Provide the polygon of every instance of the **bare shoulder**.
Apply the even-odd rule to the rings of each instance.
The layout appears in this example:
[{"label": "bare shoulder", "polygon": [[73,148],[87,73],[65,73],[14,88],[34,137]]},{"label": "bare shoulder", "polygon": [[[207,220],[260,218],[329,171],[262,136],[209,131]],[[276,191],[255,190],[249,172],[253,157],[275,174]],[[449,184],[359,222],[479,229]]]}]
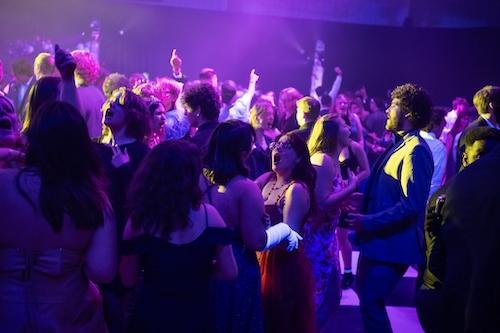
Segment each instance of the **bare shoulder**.
[{"label": "bare shoulder", "polygon": [[233,191],[239,196],[245,196],[249,194],[259,193],[260,196],[260,189],[258,185],[256,183],[245,177],[237,177],[239,178],[233,180],[230,184],[229,186],[231,191]]},{"label": "bare shoulder", "polygon": [[209,204],[204,204],[206,209],[208,220],[208,225],[211,227],[215,227],[222,228],[226,227],[226,225],[224,221],[215,207]]},{"label": "bare shoulder", "polygon": [[270,171],[261,175],[254,181],[261,189],[264,187],[271,177],[273,172],[271,171]]},{"label": "bare shoulder", "polygon": [[334,167],[334,162],[332,157],[327,154],[323,153],[315,153],[311,158],[311,162],[313,166],[321,168],[325,168],[330,169]]},{"label": "bare shoulder", "polygon": [[304,198],[309,197],[309,193],[308,189],[306,185],[300,182],[295,182],[288,188],[287,193],[293,196],[295,196],[299,198]]},{"label": "bare shoulder", "polygon": [[355,153],[357,153],[363,150],[362,145],[357,142],[353,140],[352,139],[350,145],[352,149]]}]

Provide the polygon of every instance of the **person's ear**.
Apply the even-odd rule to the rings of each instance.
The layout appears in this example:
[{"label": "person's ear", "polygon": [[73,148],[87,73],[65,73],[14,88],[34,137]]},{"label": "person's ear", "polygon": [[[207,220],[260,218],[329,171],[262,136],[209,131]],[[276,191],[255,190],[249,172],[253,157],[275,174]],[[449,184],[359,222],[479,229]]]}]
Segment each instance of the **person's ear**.
[{"label": "person's ear", "polygon": [[415,120],[415,116],[413,112],[409,112],[405,114],[404,117],[411,121],[414,121]]},{"label": "person's ear", "polygon": [[196,117],[199,118],[201,113],[201,107],[197,107],[193,112]]}]

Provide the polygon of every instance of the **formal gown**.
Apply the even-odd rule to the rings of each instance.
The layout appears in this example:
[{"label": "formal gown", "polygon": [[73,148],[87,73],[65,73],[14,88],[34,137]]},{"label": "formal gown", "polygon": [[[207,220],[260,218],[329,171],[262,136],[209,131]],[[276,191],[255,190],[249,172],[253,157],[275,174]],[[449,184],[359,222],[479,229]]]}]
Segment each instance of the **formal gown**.
[{"label": "formal gown", "polygon": [[[234,237],[232,243],[233,252],[238,269],[238,275],[236,279],[231,281],[216,280],[212,281],[211,291],[212,293],[212,305],[215,311],[216,333],[261,333],[264,331],[263,324],[260,271],[255,251],[248,249],[245,245],[239,231],[232,230]],[[211,190],[216,185],[212,184],[207,184],[206,195],[209,203],[213,205]]]},{"label": "formal gown", "polygon": [[105,333],[107,329],[104,321],[101,296],[98,289],[84,274],[82,265],[84,261],[83,254],[71,250],[60,248],[41,251],[34,253],[15,248],[2,248],[0,252],[0,332],[40,332],[63,333],[84,333],[88,332]]},{"label": "formal gown", "polygon": [[[340,269],[337,239],[335,233],[339,221],[340,209],[326,212],[318,209],[310,221],[305,225],[303,234],[304,238],[303,244],[306,256],[310,264],[315,283],[314,294],[315,307],[318,323],[325,323],[332,311],[340,305],[341,292],[340,283]],[[342,187],[342,182],[340,176],[335,179],[333,190],[338,192]]]},{"label": "formal gown", "polygon": [[[299,246],[299,249],[289,253],[283,245],[280,245],[259,254],[259,261],[262,273],[262,291],[264,314],[264,322],[265,332],[274,333],[312,333],[316,331],[315,326],[314,301],[313,296],[314,285],[309,264],[305,256],[303,246]],[[270,218],[271,226],[283,221],[283,210],[285,189],[281,198],[275,205],[265,205],[266,212]]]},{"label": "formal gown", "polygon": [[225,245],[230,243],[232,236],[229,229],[209,227],[207,226],[200,236],[190,243],[179,245],[151,235],[144,235],[123,242],[123,255],[139,255],[141,265],[144,270],[143,283],[139,289],[130,322],[129,332],[175,332],[179,333],[206,332],[211,332],[215,331],[214,314],[210,305],[210,285],[213,262],[217,245]]}]

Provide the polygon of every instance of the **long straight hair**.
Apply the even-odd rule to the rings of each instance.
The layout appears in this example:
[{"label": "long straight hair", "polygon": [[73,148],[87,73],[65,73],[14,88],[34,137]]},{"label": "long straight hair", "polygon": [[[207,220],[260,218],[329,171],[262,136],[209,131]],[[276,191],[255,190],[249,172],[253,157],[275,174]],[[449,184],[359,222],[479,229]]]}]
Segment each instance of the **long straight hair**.
[{"label": "long straight hair", "polygon": [[307,143],[308,148],[311,156],[318,152],[329,154],[335,151],[338,145],[338,135],[340,127],[340,116],[336,114],[328,114],[320,117],[315,123]]},{"label": "long straight hair", "polygon": [[[41,179],[41,185],[39,197],[39,204],[42,214],[56,232],[62,229],[65,215],[68,215],[78,228],[85,229],[94,229],[103,224],[104,218],[104,211],[110,207],[105,191],[105,182],[102,166],[89,136],[85,121],[78,110],[71,105],[64,102],[55,101],[44,104],[34,113],[26,133],[27,142],[26,159],[26,167],[38,173]],[[29,198],[21,186],[19,180],[25,169],[18,174],[18,188],[23,196],[30,201],[35,208],[38,207]]]}]

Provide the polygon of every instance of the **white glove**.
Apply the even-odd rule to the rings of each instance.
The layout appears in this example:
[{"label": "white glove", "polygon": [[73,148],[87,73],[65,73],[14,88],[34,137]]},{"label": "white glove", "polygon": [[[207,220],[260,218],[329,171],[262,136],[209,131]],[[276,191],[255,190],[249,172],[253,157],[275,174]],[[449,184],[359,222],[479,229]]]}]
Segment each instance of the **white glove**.
[{"label": "white glove", "polygon": [[290,229],[291,232],[287,238],[288,242],[287,251],[290,252],[294,251],[294,250],[298,249],[299,245],[299,241],[303,240],[303,237],[292,229]]},{"label": "white glove", "polygon": [[287,251],[291,252],[292,251],[298,248],[299,239],[302,240],[302,237],[288,226],[287,224],[283,223],[279,223],[266,230],[267,237],[267,241],[264,250],[267,250],[277,245],[282,241],[286,239],[288,242]]}]

